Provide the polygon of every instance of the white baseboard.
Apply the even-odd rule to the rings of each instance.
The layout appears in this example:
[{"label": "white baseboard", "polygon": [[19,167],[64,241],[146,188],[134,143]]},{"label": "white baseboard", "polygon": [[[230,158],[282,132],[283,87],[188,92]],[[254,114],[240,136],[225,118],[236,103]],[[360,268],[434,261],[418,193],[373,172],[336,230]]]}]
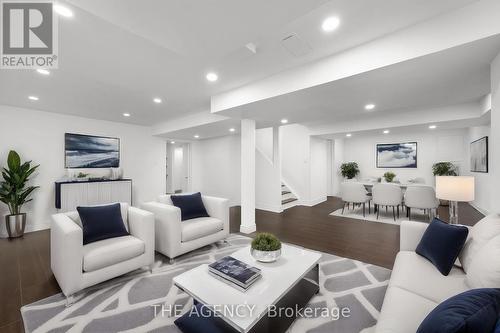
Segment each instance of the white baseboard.
[{"label": "white baseboard", "polygon": [[283,210],[281,206],[279,204],[278,206],[266,204],[258,203],[256,203],[256,209],[268,211],[277,213],[281,213]]},{"label": "white baseboard", "polygon": [[310,206],[308,207],[314,206],[321,203],[326,201],[327,199],[326,195],[325,197],[320,197],[315,199],[309,200],[301,200],[299,204],[305,206]]},{"label": "white baseboard", "polygon": [[249,234],[255,232],[256,230],[256,224],[251,224],[253,225],[241,225],[240,228],[240,232],[245,234]]}]

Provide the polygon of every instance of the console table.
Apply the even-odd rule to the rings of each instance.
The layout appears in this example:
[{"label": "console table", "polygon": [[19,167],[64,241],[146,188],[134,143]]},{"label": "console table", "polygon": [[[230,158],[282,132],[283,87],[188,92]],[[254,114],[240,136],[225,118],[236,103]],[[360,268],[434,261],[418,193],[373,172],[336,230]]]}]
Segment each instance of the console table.
[{"label": "console table", "polygon": [[100,180],[78,181],[59,181],[55,182],[55,207],[62,212],[73,211],[78,206],[95,205],[119,202],[125,202],[132,205],[132,179],[121,179],[119,180]]}]

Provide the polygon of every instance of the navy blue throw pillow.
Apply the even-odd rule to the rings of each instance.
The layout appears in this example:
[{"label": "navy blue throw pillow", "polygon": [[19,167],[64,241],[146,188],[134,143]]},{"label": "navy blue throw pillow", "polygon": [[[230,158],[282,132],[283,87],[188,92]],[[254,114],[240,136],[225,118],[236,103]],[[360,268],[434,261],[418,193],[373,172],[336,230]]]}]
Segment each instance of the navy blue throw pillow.
[{"label": "navy blue throw pillow", "polygon": [[424,257],[433,263],[436,268],[444,275],[447,276],[451,270],[460,252],[464,245],[468,235],[468,228],[464,226],[448,224],[436,218],[434,219],[427,228],[421,240],[416,249],[416,253]]},{"label": "navy blue throw pillow", "polygon": [[500,289],[483,288],[485,289],[473,289],[452,297],[439,304],[424,320],[418,328],[417,333],[493,333],[497,322],[500,309]]},{"label": "navy blue throw pillow", "polygon": [[173,322],[183,333],[222,333],[227,331],[222,323],[216,319],[212,311],[206,306],[200,303],[198,303],[193,306],[192,310],[188,312]]},{"label": "navy blue throw pillow", "polygon": [[181,210],[181,221],[197,218],[204,217],[209,217],[205,207],[202,200],[201,193],[197,191],[197,193],[186,195],[172,195],[171,198],[173,204]]},{"label": "navy blue throw pillow", "polygon": [[109,205],[86,207],[76,207],[82,222],[83,236],[83,245],[105,239],[129,235],[122,219],[120,204],[117,203]]},{"label": "navy blue throw pillow", "polygon": [[496,324],[495,329],[493,333],[500,333],[500,319],[499,319]]}]

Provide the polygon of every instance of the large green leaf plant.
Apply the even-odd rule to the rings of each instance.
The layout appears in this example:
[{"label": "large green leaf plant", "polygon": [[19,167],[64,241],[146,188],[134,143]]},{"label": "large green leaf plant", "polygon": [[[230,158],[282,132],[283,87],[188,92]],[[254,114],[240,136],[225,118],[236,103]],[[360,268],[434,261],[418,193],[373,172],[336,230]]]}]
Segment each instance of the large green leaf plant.
[{"label": "large green leaf plant", "polygon": [[18,153],[13,150],[9,152],[7,162],[7,168],[2,168],[2,173],[3,181],[0,182],[0,201],[7,205],[12,215],[16,215],[21,213],[21,209],[24,204],[32,200],[30,196],[34,190],[40,187],[38,186],[27,186],[31,176],[40,165],[31,166],[32,161],[22,162]]}]

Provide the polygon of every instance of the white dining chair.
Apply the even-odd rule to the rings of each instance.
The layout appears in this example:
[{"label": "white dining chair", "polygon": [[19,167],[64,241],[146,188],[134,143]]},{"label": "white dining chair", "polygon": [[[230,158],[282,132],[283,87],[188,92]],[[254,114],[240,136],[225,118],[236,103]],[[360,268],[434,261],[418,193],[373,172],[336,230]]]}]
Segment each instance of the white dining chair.
[{"label": "white dining chair", "polygon": [[396,221],[396,208],[397,210],[397,215],[399,218],[399,206],[402,204],[403,194],[400,186],[396,184],[386,183],[383,183],[374,185],[372,191],[373,201],[377,215],[377,219],[379,218],[380,206],[381,206],[392,207],[393,213],[394,221]]},{"label": "white dining chair", "polygon": [[341,195],[344,205],[343,204],[342,215],[344,212],[346,205],[353,204],[353,208],[357,204],[362,205],[363,209],[363,216],[365,216],[366,206],[368,202],[369,214],[371,213],[371,206],[370,202],[371,198],[364,185],[360,183],[350,182],[344,182],[341,186]]},{"label": "white dining chair", "polygon": [[409,186],[407,189],[404,197],[405,201],[405,205],[407,209],[407,216],[411,221],[411,210],[412,208],[424,210],[424,213],[428,213],[430,221],[437,214],[437,209],[440,203],[436,196],[434,188],[430,186]]}]

